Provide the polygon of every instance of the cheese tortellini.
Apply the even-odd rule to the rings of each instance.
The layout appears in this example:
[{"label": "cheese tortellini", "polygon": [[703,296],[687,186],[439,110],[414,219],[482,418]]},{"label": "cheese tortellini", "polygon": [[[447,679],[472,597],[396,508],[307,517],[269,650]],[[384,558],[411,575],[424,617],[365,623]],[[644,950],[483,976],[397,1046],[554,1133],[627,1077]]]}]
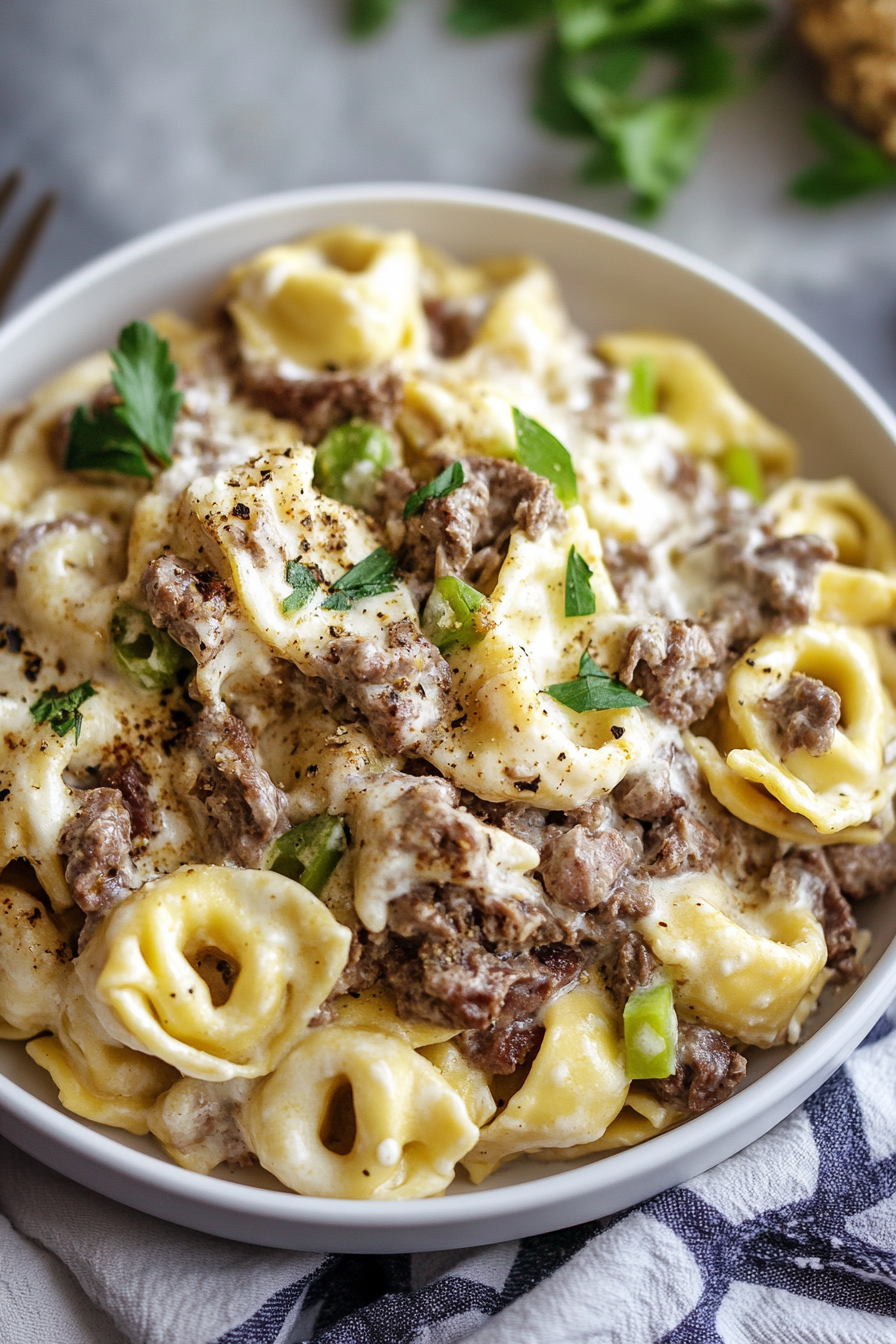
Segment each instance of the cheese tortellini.
[{"label": "cheese tortellini", "polygon": [[[543,693],[546,686],[574,676],[594,623],[591,618],[564,616],[566,570],[572,545],[594,571],[591,583],[597,613],[613,615],[618,602],[602,562],[599,535],[588,527],[581,509],[570,509],[568,530],[531,541],[520,532],[514,535],[490,603],[491,629],[479,644],[450,654],[458,716],[427,756],[448,779],[489,801],[526,801],[541,807],[567,807],[611,790],[634,763],[647,757],[651,738],[638,708],[578,714]],[[513,724],[513,737],[507,737],[507,724]]]},{"label": "cheese tortellini", "polygon": [[285,358],[301,369],[322,369],[331,364],[350,369],[385,361],[411,349],[420,339],[422,320],[419,297],[419,253],[415,238],[406,231],[383,235],[357,227],[340,227],[312,235],[294,243],[273,247],[235,269],[231,274],[229,310],[251,360],[276,362]]},{"label": "cheese tortellini", "polygon": [[824,935],[816,916],[806,906],[766,901],[758,908],[738,900],[737,893],[715,874],[697,874],[654,881],[652,885],[655,907],[639,926],[654,954],[672,974],[676,1000],[682,1013],[749,1044],[768,1046],[783,1038],[795,1010],[827,958]]},{"label": "cheese tortellini", "polygon": [[792,440],[743,400],[718,368],[698,346],[681,338],[660,333],[646,332],[605,336],[598,343],[598,351],[613,363],[629,369],[640,359],[649,358],[655,366],[660,409],[685,431],[689,448],[699,457],[719,457],[727,448],[738,446],[753,449],[771,478],[788,475],[795,465],[795,448]]},{"label": "cheese tortellini", "polygon": [[[724,754],[726,767],[748,785],[760,787],[790,813],[805,819],[823,836],[865,824],[886,806],[896,784],[894,769],[884,764],[884,747],[896,738],[896,714],[880,679],[873,645],[863,630],[818,623],[764,638],[747,651],[733,669],[728,680],[727,704],[717,745]],[[775,711],[775,698],[785,695],[793,678],[803,676],[822,683],[839,697],[839,720],[825,749],[814,753],[800,744],[786,753]],[[743,816],[733,789],[719,799],[744,820],[754,821],[759,812]],[[756,808],[763,809],[763,795],[756,795]],[[740,790],[741,799],[752,798],[750,791]]]},{"label": "cheese tortellini", "polygon": [[[192,1077],[213,1080],[268,1074],[297,1040],[335,984],[348,954],[350,935],[313,896],[296,883],[276,873],[196,865],[150,884],[118,907],[79,960],[78,969],[100,1021],[113,1039],[165,1061]],[[225,963],[226,998],[218,1003],[200,969],[203,958]]]},{"label": "cheese tortellini", "polygon": [[341,1198],[391,1199],[421,1197],[441,1193],[453,1179],[455,1163],[471,1148],[479,1133],[460,1094],[448,1083],[438,1069],[399,1038],[379,1032],[331,1026],[308,1034],[255,1094],[245,1110],[244,1124],[262,1164],[290,1187],[305,1194]]},{"label": "cheese tortellini", "polygon": [[618,1012],[606,992],[596,982],[578,985],[549,1006],[544,1015],[545,1035],[526,1078],[497,1116],[482,1131],[479,1141],[463,1162],[471,1177],[477,1184],[502,1163],[522,1153],[533,1153],[542,1148],[572,1148],[598,1141],[624,1105],[629,1086],[622,1043]]}]

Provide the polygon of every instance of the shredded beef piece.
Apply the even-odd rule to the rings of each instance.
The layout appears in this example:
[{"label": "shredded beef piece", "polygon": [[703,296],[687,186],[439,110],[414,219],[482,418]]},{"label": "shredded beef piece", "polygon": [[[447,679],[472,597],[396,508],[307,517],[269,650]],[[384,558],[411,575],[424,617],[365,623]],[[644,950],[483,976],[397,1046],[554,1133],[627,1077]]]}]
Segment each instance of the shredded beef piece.
[{"label": "shredded beef piece", "polygon": [[21,530],[7,552],[6,557],[7,579],[14,584],[19,568],[26,563],[33,549],[41,543],[47,536],[61,532],[75,532],[86,528],[103,526],[100,520],[91,517],[84,512],[76,511],[54,520],[37,523]]},{"label": "shredded beef piece", "polygon": [[[738,534],[736,529],[731,535],[732,540],[727,549],[733,572],[755,595],[763,614],[769,620],[773,631],[808,621],[819,565],[836,558],[836,549],[830,541],[811,534],[780,538],[775,537],[755,547],[758,529],[754,526],[749,533],[749,538],[739,549],[734,539]],[[766,536],[772,531],[769,527],[762,530]]]},{"label": "shredded beef piece", "polygon": [[653,570],[649,549],[637,541],[621,541],[609,536],[602,539],[604,562],[613,586],[623,605],[630,607],[646,599],[646,594]]},{"label": "shredded beef piece", "polygon": [[803,747],[811,755],[817,757],[829,752],[834,744],[836,728],[840,718],[841,704],[840,696],[821,681],[797,672],[790,677],[782,691],[774,697],[767,697],[762,702],[771,716],[782,739],[781,746],[782,756],[786,756]]},{"label": "shredded beef piece", "polygon": [[508,990],[499,1017],[488,1027],[480,1031],[466,1030],[457,1041],[458,1047],[472,1063],[492,1074],[510,1074],[536,1051],[544,1035],[544,1028],[535,1018],[557,993],[580,973],[585,960],[581,952],[564,946],[550,945],[533,950],[527,965],[522,958],[518,959],[518,976]]},{"label": "shredded beef piece", "polygon": [[[563,526],[566,515],[547,481],[517,463],[504,459],[472,456],[463,459],[466,483],[442,498],[426,500],[420,512],[403,522],[398,515],[406,497],[398,499],[397,477],[387,475],[379,493],[378,516],[383,517],[394,533],[399,566],[410,575],[414,595],[422,599],[435,579],[452,573],[473,584],[487,582],[501,565],[511,532],[517,527],[534,541],[550,526]],[[386,500],[394,504],[395,512],[391,520],[385,513]]]},{"label": "shredded beef piece", "polygon": [[468,350],[481,323],[483,312],[483,304],[473,305],[456,300],[437,298],[425,299],[423,305],[429,329],[432,352],[439,358],[457,358]]},{"label": "shredded beef piece", "polygon": [[68,858],[65,874],[74,901],[85,912],[109,910],[122,901],[129,892],[141,884],[131,858],[131,819],[118,788],[96,788],[84,791],[84,800],[75,814],[62,831],[59,843],[60,853]]},{"label": "shredded beef piece", "polygon": [[471,1063],[484,1072],[494,1075],[509,1075],[533,1056],[541,1044],[545,1031],[542,1023],[531,1020],[500,1025],[495,1023],[485,1029],[477,1031],[463,1031],[457,1041],[458,1047]]},{"label": "shredded beef piece", "polygon": [[191,794],[199,800],[212,824],[208,831],[209,848],[216,855],[250,868],[260,868],[268,845],[288,828],[287,798],[273,783],[256,758],[253,738],[245,724],[221,705],[204,708],[188,738],[188,749],[197,759],[197,771]]},{"label": "shredded beef piece", "polygon": [[315,676],[321,680],[329,709],[343,699],[366,719],[377,746],[389,755],[425,750],[450,710],[451,673],[448,664],[432,643],[418,632],[410,620],[404,618],[387,626],[385,643],[362,637],[346,637],[332,640],[325,650],[313,656],[312,666]]},{"label": "shredded beef piece", "polygon": [[189,650],[199,664],[207,663],[223,639],[222,620],[233,595],[228,586],[211,570],[195,571],[187,560],[165,553],[149,564],[141,579],[141,589],[152,623],[168,632],[174,640]]},{"label": "shredded beef piece", "polygon": [[869,845],[849,844],[833,845],[826,848],[825,853],[842,893],[851,900],[860,900],[865,898],[889,893],[896,884],[896,845],[887,841]]},{"label": "shredded beef piece", "polygon": [[696,498],[700,479],[698,464],[689,452],[673,453],[673,466],[665,482],[668,488],[685,500],[692,500]]},{"label": "shredded beef piece", "polygon": [[741,821],[719,808],[712,816],[712,827],[721,845],[715,856],[715,865],[735,887],[758,872],[767,875],[777,857],[778,843],[776,838]]},{"label": "shredded beef piece", "polygon": [[712,830],[698,819],[687,813],[679,812],[670,822],[654,825],[645,840],[645,857],[651,877],[667,877],[684,870],[702,872],[709,868],[719,847],[719,840]]},{"label": "shredded beef piece", "polygon": [[857,926],[851,910],[839,887],[832,867],[824,850],[818,847],[793,850],[787,857],[775,863],[765,883],[770,895],[792,900],[798,896],[806,898],[823,928],[828,952],[828,964],[844,978],[857,973],[853,941]]},{"label": "shredded beef piece", "polygon": [[[352,930],[352,939],[346,964],[329,997],[330,1000],[371,987],[382,975],[383,963],[389,948],[389,936],[385,933],[373,933],[361,927]],[[320,1024],[316,1019],[313,1025]]]},{"label": "shredded beef piece", "polygon": [[674,786],[669,762],[657,757],[636,773],[628,774],[613,791],[613,798],[620,811],[626,816],[645,822],[666,822],[687,805],[687,800]]},{"label": "shredded beef piece", "polygon": [[542,853],[540,869],[548,894],[560,904],[576,910],[588,911],[605,902],[615,882],[634,856],[624,839],[613,831],[593,832],[579,825],[550,841]]},{"label": "shredded beef piece", "polygon": [[268,368],[257,368],[243,361],[238,372],[238,388],[252,404],[277,417],[293,421],[299,426],[304,442],[313,445],[319,443],[331,429],[356,417],[391,428],[403,395],[403,381],[399,374],[387,368],[369,372],[362,375],[342,372],[322,373],[312,378],[289,379]]},{"label": "shredded beef piece", "polygon": [[517,958],[496,956],[471,938],[450,942],[423,942],[417,950],[409,950],[405,960],[391,960],[385,969],[385,977],[395,992],[397,1011],[401,1017],[434,1022],[440,1025],[482,1030],[498,1017],[511,985],[518,976],[518,962],[522,961],[521,969],[529,969],[524,953]]},{"label": "shredded beef piece", "polygon": [[121,793],[123,803],[130,817],[132,834],[144,838],[149,837],[155,833],[153,821],[154,807],[148,791],[148,778],[140,766],[133,760],[102,775],[102,783],[109,788],[116,789]]},{"label": "shredded beef piece", "polygon": [[627,656],[619,673],[619,679],[632,689],[643,692],[655,711],[663,718],[683,728],[706,715],[724,689],[726,664],[728,659],[726,640],[719,625],[702,626],[689,619],[669,621],[663,618],[654,618],[629,631]]},{"label": "shredded beef piece", "polygon": [[608,986],[620,1004],[624,1004],[625,1000],[638,988],[649,983],[655,972],[661,964],[639,933],[633,930],[626,933],[621,940],[616,958],[609,963],[607,969],[607,980]]},{"label": "shredded beef piece", "polygon": [[719,1032],[689,1023],[680,1023],[675,1072],[666,1079],[653,1080],[647,1084],[661,1102],[697,1113],[705,1112],[727,1098],[745,1076],[747,1064],[743,1056],[733,1050]]}]

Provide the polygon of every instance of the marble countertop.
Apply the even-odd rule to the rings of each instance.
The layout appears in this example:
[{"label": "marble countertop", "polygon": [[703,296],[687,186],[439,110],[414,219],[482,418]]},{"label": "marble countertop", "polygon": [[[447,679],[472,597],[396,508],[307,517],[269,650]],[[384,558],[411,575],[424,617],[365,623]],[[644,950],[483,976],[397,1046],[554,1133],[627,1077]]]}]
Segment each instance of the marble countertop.
[{"label": "marble countertop", "polygon": [[[0,11],[0,172],[18,164],[28,169],[31,192],[55,186],[63,203],[16,299],[21,302],[70,269],[121,240],[202,209],[255,194],[306,185],[367,180],[408,180],[473,184],[528,192],[624,216],[625,202],[618,191],[585,189],[574,182],[580,147],[545,133],[526,116],[539,40],[528,32],[471,43],[453,37],[440,24],[445,0],[406,0],[396,25],[370,43],[354,44],[345,39],[339,0],[5,0]],[[818,101],[806,65],[794,54],[761,90],[721,114],[700,169],[655,228],[660,233],[746,278],[802,316],[860,368],[893,405],[896,397],[896,192],[875,196],[830,213],[817,214],[786,200],[784,183],[815,156],[801,129],[803,114]]]}]

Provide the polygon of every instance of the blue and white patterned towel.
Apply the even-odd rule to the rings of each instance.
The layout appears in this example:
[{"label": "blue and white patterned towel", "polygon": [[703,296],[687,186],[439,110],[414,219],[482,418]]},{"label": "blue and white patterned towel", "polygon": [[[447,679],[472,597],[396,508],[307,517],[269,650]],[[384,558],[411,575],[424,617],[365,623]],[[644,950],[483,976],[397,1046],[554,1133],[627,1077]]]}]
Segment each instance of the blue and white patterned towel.
[{"label": "blue and white patterned towel", "polygon": [[802,1107],[761,1141],[700,1177],[614,1218],[535,1238],[467,1251],[373,1257],[302,1254],[243,1246],[174,1227],[85,1191],[6,1145],[0,1155],[0,1341],[11,1344],[409,1344],[717,1344],[896,1344],[896,1020],[892,1009],[843,1068]]}]

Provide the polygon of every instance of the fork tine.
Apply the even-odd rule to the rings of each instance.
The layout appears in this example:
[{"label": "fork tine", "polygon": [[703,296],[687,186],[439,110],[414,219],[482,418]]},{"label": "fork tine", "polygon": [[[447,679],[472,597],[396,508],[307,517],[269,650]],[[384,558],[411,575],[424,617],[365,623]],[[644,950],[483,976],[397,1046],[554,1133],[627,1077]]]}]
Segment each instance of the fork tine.
[{"label": "fork tine", "polygon": [[0,263],[0,314],[33,250],[40,238],[57,204],[57,195],[52,191],[43,195],[33,208],[13,240],[5,256]]},{"label": "fork tine", "polygon": [[21,170],[12,170],[0,182],[0,220],[2,218],[22,184],[24,176]]}]

